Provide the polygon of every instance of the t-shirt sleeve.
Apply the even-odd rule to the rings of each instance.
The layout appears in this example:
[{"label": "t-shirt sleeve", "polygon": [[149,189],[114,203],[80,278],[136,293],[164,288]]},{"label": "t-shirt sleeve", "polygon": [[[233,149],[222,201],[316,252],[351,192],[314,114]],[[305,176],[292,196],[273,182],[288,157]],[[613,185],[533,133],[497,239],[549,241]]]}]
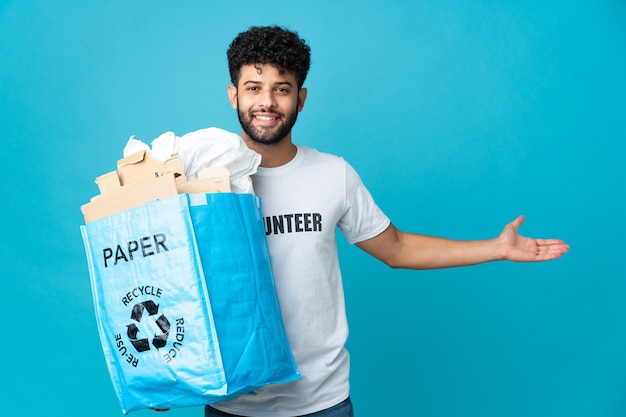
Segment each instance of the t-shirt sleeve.
[{"label": "t-shirt sleeve", "polygon": [[376,204],[371,194],[363,183],[360,177],[353,167],[346,162],[345,164],[346,168],[345,178],[346,184],[345,188],[346,192],[345,201],[346,205],[344,214],[338,222],[338,226],[350,244],[357,243],[374,237],[383,232],[390,225],[390,220]]}]

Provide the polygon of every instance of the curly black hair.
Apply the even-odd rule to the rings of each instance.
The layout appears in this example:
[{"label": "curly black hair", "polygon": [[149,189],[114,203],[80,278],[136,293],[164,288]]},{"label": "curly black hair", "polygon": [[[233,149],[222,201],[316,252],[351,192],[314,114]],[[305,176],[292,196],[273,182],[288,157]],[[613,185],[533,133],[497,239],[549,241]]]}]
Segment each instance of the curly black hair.
[{"label": "curly black hair", "polygon": [[257,64],[269,64],[274,66],[282,73],[286,71],[294,73],[298,88],[302,88],[310,67],[310,47],[299,37],[298,33],[278,26],[252,26],[247,31],[239,33],[229,46],[227,54],[231,82],[236,86],[240,77],[240,73],[242,65]]}]

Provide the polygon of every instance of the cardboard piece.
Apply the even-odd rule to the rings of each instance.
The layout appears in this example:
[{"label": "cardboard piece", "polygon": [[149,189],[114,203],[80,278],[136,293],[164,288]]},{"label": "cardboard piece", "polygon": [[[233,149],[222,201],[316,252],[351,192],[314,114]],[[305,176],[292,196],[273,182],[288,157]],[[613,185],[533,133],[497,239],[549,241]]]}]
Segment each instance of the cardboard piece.
[{"label": "cardboard piece", "polygon": [[88,223],[110,215],[122,212],[140,206],[157,199],[161,199],[177,195],[178,191],[173,173],[168,173],[160,177],[147,179],[116,188],[105,193],[95,196],[86,204],[81,207],[85,222]]},{"label": "cardboard piece", "polygon": [[119,160],[117,164],[117,175],[122,186],[149,178],[157,177],[169,172],[173,172],[178,182],[182,182],[186,181],[182,161],[178,154],[174,154],[164,161],[159,161],[150,157],[144,149]]},{"label": "cardboard piece", "polygon": [[197,179],[177,184],[179,193],[198,193],[221,192],[231,192],[230,177],[230,170],[222,165],[218,167],[208,167],[201,170],[198,174],[199,178]]},{"label": "cardboard piece", "polygon": [[101,194],[112,191],[121,187],[120,181],[116,171],[110,172],[97,177],[95,181],[99,188]]},{"label": "cardboard piece", "polygon": [[159,161],[150,157],[144,149],[119,160],[117,164],[117,170],[98,176],[95,181],[101,193],[91,198],[90,202],[80,207],[86,223],[87,223],[146,204],[152,201],[165,198],[184,193],[197,193],[230,192],[230,171],[225,167],[212,167],[206,168],[199,173],[199,178],[194,180],[187,180],[184,171],[182,162],[178,154],[173,155],[165,161]]}]

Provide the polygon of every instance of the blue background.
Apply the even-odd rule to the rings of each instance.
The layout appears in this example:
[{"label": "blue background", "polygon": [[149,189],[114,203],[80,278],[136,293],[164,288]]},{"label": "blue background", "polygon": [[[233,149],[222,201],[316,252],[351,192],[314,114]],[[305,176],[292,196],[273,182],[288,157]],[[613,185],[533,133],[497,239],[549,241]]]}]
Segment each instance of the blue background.
[{"label": "blue background", "polygon": [[[98,191],[93,178],[114,168],[130,135],[148,142],[167,130],[182,134],[212,125],[240,133],[236,115],[227,102],[226,47],[236,34],[254,24],[280,24],[299,31],[313,50],[308,100],[294,131],[294,141],[343,156],[355,166],[383,209],[400,229],[455,238],[491,238],[520,213],[528,216],[521,232],[532,237],[560,237],[572,245],[569,255],[557,261],[539,264],[492,263],[480,266],[433,271],[394,271],[340,240],[351,333],[349,344],[353,360],[352,395],[358,417],[394,415],[443,416],[626,416],[626,277],[624,263],[624,196],[626,120],[626,3],[617,0],[531,1],[300,1],[51,1],[0,1],[0,106],[2,223],[0,308],[2,320],[0,358],[4,387],[0,392],[1,415],[121,416],[121,411],[109,380],[96,329],[85,256],[79,229],[82,220],[80,206]],[[201,416],[201,408],[172,410],[168,416]],[[135,416],[154,416],[152,411],[137,411]]]}]

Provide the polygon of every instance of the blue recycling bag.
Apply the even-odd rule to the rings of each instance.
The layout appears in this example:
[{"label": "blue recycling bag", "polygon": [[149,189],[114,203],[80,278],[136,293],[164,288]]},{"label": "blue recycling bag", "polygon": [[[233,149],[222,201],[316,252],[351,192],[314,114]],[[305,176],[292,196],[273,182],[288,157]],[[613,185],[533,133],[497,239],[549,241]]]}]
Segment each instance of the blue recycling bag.
[{"label": "blue recycling bag", "polygon": [[124,414],[138,409],[188,407],[224,401],[268,384],[277,384],[300,378],[286,336],[278,303],[260,209],[260,198],[250,194],[217,193],[213,194],[184,194],[160,200],[83,225],[81,231],[86,252],[98,329],[110,376]]}]

